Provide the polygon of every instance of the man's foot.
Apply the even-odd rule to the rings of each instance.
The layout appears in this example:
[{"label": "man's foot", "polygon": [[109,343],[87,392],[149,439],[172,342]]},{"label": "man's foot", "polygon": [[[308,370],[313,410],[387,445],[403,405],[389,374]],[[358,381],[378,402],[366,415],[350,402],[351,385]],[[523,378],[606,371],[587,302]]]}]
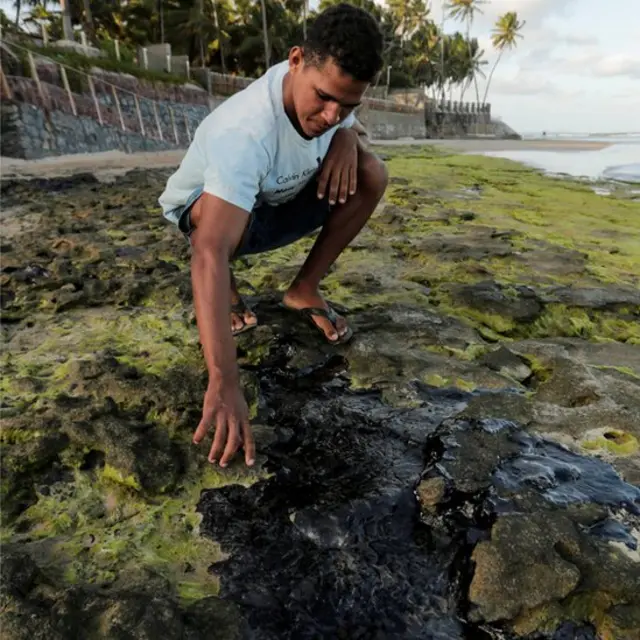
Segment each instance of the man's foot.
[{"label": "man's foot", "polygon": [[309,289],[298,285],[290,287],[283,299],[283,305],[289,309],[305,313],[312,323],[321,330],[328,342],[338,344],[346,341],[351,337],[352,332],[345,319],[334,312],[322,297],[316,289]]},{"label": "man's foot", "polygon": [[232,273],[230,273],[231,283],[231,325],[233,336],[258,326],[257,325],[257,317],[246,305],[239,293]]}]

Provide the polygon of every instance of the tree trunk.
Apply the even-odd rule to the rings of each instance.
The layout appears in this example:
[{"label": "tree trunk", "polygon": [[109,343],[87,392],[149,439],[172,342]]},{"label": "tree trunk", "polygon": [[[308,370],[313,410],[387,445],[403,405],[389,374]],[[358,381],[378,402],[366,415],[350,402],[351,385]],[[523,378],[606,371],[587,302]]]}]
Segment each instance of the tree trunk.
[{"label": "tree trunk", "polygon": [[493,74],[500,60],[504,50],[504,48],[501,48],[499,54],[498,58],[497,58],[489,75],[483,98],[482,105],[486,104],[486,100],[488,93]]},{"label": "tree trunk", "polygon": [[270,51],[268,35],[266,8],[265,0],[260,0],[262,17],[263,36],[264,40],[265,60],[265,68],[267,71],[270,67]]},{"label": "tree trunk", "polygon": [[[444,54],[445,38],[444,34],[445,14],[445,2],[446,1],[442,0],[441,5],[442,16],[441,17],[440,40],[440,50],[441,48],[440,57],[440,66],[441,82],[444,83]],[[444,100],[444,94],[443,92],[442,100]]]},{"label": "tree trunk", "polygon": [[464,102],[464,96],[469,87],[471,83],[471,79],[466,78],[461,82],[460,102]]},{"label": "tree trunk", "polygon": [[306,41],[307,35],[307,1],[309,0],[303,0],[302,13],[303,11],[303,40]]},{"label": "tree trunk", "polygon": [[85,33],[89,41],[94,44],[97,44],[94,24],[90,4],[90,0],[83,0],[83,8],[84,16],[83,25]]},{"label": "tree trunk", "polygon": [[159,5],[158,10],[160,18],[160,36],[161,42],[163,45],[165,41],[164,20],[164,11],[163,0],[158,0]]},{"label": "tree trunk", "polygon": [[70,5],[69,0],[60,0],[60,4],[61,8],[62,17],[63,39],[73,41],[74,39],[74,35],[71,20]]},{"label": "tree trunk", "polygon": [[472,68],[473,79],[476,96],[476,102],[479,103],[480,101],[479,95],[479,91],[475,69],[473,67],[473,60],[470,41],[470,32],[472,24],[471,25],[471,20],[469,17],[467,24],[467,41],[469,53],[470,61]]},{"label": "tree trunk", "polygon": [[217,5],[216,0],[212,0],[212,4],[214,17],[214,23],[218,37],[219,48],[220,54],[222,73],[226,75],[226,64],[222,30],[220,29],[218,16],[217,9]]},{"label": "tree trunk", "polygon": [[198,27],[199,35],[199,43],[201,66],[203,68],[205,68],[205,60],[204,41],[203,34],[204,12],[204,0],[198,0],[199,24],[199,29]]},{"label": "tree trunk", "polygon": [[16,5],[15,3],[16,10],[15,27],[18,28],[19,26],[20,17],[21,11],[21,0],[16,0]]}]

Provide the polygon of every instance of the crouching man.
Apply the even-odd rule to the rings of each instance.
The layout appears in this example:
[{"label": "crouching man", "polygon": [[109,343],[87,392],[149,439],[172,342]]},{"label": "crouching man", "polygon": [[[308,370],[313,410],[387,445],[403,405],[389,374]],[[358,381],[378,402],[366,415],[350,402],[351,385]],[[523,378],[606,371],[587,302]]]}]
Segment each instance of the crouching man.
[{"label": "crouching man", "polygon": [[224,468],[241,447],[248,465],[255,462],[255,447],[248,415],[248,408],[240,384],[233,336],[256,326],[258,319],[239,296],[229,264],[237,257],[269,251],[289,244],[320,229],[310,253],[283,297],[283,305],[314,325],[331,344],[343,343],[353,335],[348,323],[331,308],[319,293],[319,284],[333,263],[366,224],[387,187],[387,172],[383,163],[370,151],[366,134],[353,112],[382,66],[382,36],[372,15],[349,4],[338,4],[321,13],[310,27],[305,44],[291,48],[288,59],[269,69],[263,76],[216,108],[199,126],[181,164],[169,180],[159,200],[165,216],[190,238],[192,249],[191,272],[196,318],[209,376],[200,422],[194,434],[193,443],[200,443],[212,426],[216,430],[208,459]]}]

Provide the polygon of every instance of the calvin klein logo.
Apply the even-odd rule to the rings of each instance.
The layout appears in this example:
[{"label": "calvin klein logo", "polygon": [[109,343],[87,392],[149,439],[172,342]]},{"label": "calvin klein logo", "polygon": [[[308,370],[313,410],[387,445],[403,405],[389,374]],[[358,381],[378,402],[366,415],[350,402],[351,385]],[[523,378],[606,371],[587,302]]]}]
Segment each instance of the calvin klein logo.
[{"label": "calvin klein logo", "polygon": [[278,176],[275,182],[279,185],[284,185],[290,182],[297,181],[308,177],[313,174],[317,171],[319,167],[315,166],[308,168],[304,169],[301,173],[294,172],[288,175],[284,176]]}]

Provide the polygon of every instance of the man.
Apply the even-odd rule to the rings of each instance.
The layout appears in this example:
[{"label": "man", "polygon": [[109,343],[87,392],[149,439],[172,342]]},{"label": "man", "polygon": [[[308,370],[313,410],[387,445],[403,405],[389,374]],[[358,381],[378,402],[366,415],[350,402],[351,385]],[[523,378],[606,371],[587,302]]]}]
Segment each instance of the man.
[{"label": "man", "polygon": [[243,446],[247,465],[255,464],[255,449],[246,402],[240,386],[233,335],[257,325],[257,317],[244,305],[235,285],[229,262],[237,256],[273,250],[322,229],[303,266],[284,296],[283,305],[313,323],[331,344],[340,343],[350,338],[352,329],[329,306],[318,291],[319,284],[331,265],[367,222],[386,189],[387,173],[384,164],[367,148],[366,133],[353,114],[369,84],[381,69],[382,36],[371,14],[351,5],[340,3],[321,13],[310,27],[305,45],[292,47],[287,60],[275,66],[241,92],[229,98],[202,121],[178,170],[170,177],[160,200],[165,216],[190,238],[192,249],[191,270],[195,312],[209,376],[201,420],[194,434],[193,443],[200,443],[212,425],[216,429],[208,460],[225,467],[238,449]]}]

